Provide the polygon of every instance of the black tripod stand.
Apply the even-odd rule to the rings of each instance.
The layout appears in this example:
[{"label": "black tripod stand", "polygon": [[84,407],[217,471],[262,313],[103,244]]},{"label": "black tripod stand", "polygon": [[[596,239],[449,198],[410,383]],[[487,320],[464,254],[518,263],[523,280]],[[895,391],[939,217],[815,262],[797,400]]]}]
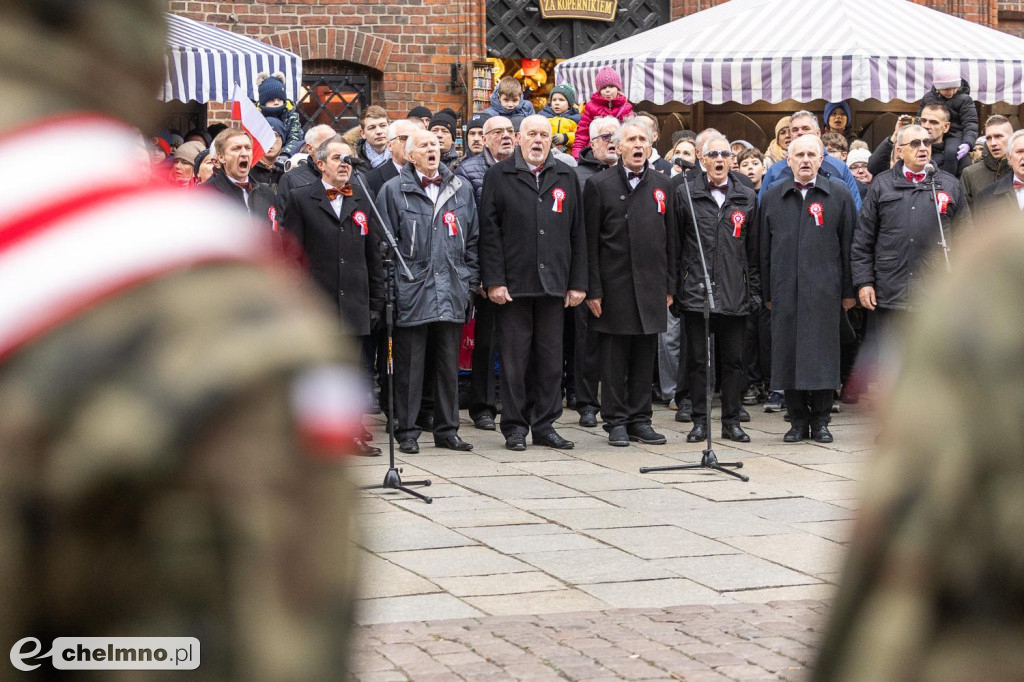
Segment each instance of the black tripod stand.
[{"label": "black tripod stand", "polygon": [[[396,467],[394,427],[395,420],[394,401],[393,336],[397,290],[396,258],[409,282],[413,279],[410,272],[399,251],[395,238],[382,219],[373,201],[369,201],[384,239],[379,243],[386,276],[385,299],[385,321],[387,333],[387,350],[386,365],[388,392],[388,417],[387,421],[389,456],[389,467],[382,484],[365,486],[360,489],[388,489],[397,490],[422,500],[429,504],[434,500],[430,497],[413,490],[408,486],[431,486],[431,480],[401,481],[401,468]],[[367,197],[373,196],[368,191],[361,174],[354,175]]]},{"label": "black tripod stand", "polygon": [[727,468],[743,468],[743,462],[719,462],[712,446],[712,431],[710,427],[711,407],[713,397],[714,369],[712,363],[710,321],[710,313],[714,306],[713,291],[690,193],[689,182],[684,180],[689,210],[691,216],[703,273],[703,284],[700,285],[704,298],[703,314],[705,339],[706,384],[705,389],[706,408],[705,417],[707,421],[705,430],[707,437],[700,464],[662,466],[658,467],[641,467],[638,472],[643,473],[695,469],[711,469],[740,479],[745,482],[749,481],[748,477]]}]

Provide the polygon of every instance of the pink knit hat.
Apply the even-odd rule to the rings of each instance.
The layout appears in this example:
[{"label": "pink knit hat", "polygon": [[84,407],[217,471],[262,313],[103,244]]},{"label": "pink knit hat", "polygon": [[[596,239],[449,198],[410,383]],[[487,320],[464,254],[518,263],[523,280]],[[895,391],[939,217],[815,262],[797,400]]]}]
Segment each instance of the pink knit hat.
[{"label": "pink knit hat", "polygon": [[599,70],[595,79],[595,87],[598,92],[608,86],[616,86],[621,92],[622,88],[622,82],[618,73],[610,67],[606,66]]},{"label": "pink knit hat", "polygon": [[955,63],[946,61],[936,64],[933,71],[933,86],[938,90],[955,87],[960,87],[961,83],[961,78],[959,65]]}]

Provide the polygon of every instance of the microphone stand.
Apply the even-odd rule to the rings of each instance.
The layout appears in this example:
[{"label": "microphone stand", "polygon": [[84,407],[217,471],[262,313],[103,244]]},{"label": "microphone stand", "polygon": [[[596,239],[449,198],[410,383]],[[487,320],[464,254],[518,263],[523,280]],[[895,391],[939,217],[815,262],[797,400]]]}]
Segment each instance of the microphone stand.
[{"label": "microphone stand", "polygon": [[703,274],[703,282],[700,287],[704,296],[703,317],[704,321],[706,377],[705,388],[706,410],[705,416],[706,444],[700,464],[662,466],[654,467],[641,467],[638,472],[643,473],[695,469],[711,469],[737,478],[747,483],[750,478],[727,468],[743,468],[743,462],[719,462],[712,447],[711,410],[713,395],[714,373],[712,363],[710,323],[710,312],[715,308],[712,285],[694,210],[688,180],[683,183],[685,189],[688,207],[691,217]]},{"label": "microphone stand", "polygon": [[936,214],[938,227],[940,235],[940,240],[939,244],[943,250],[947,272],[951,272],[951,267],[949,257],[949,247],[945,237],[943,223],[938,200],[936,187],[934,166],[929,163],[928,166],[932,166],[932,170],[928,173],[926,168],[927,175],[926,180],[932,193],[933,203]]},{"label": "microphone stand", "polygon": [[396,466],[394,426],[395,421],[394,402],[393,338],[395,314],[395,307],[397,299],[397,274],[394,260],[396,257],[404,277],[409,281],[413,281],[412,274],[398,248],[396,239],[383,220],[359,170],[353,166],[353,176],[369,200],[369,204],[384,239],[379,245],[386,276],[385,299],[385,319],[387,334],[387,350],[386,367],[388,390],[388,415],[387,424],[389,452],[389,467],[382,484],[377,485],[361,486],[362,490],[379,489],[397,490],[422,500],[428,504],[432,503],[432,498],[413,490],[408,486],[431,486],[430,479],[403,482],[401,476],[402,469]]}]

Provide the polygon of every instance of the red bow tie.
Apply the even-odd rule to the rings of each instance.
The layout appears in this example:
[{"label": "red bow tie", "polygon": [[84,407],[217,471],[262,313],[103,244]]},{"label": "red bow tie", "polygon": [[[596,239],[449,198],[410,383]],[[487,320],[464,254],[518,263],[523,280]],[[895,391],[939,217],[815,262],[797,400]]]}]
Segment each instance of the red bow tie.
[{"label": "red bow tie", "polygon": [[252,182],[246,182],[244,183],[235,183],[237,187],[238,187],[248,193],[252,191]]},{"label": "red bow tie", "polygon": [[351,197],[353,193],[352,187],[350,183],[346,183],[341,189],[333,188],[326,188],[326,194],[329,200],[333,201],[340,196],[347,197]]},{"label": "red bow tie", "polygon": [[794,182],[795,189],[800,190],[808,190],[814,187],[814,183],[806,183]]},{"label": "red bow tie", "polygon": [[433,178],[421,177],[421,189],[427,189],[431,185],[435,185],[439,187],[442,185],[443,180],[442,176],[439,174]]},{"label": "red bow tie", "polygon": [[1014,179],[1013,184],[1013,188],[1016,192],[1016,190],[1024,189],[1024,182]]},{"label": "red bow tie", "polygon": [[534,174],[538,176],[541,174],[544,169],[544,167],[543,166],[539,166],[530,171]]},{"label": "red bow tie", "polygon": [[925,179],[926,175],[925,173],[914,173],[910,171],[906,171],[905,175],[908,180],[916,183],[921,182]]}]

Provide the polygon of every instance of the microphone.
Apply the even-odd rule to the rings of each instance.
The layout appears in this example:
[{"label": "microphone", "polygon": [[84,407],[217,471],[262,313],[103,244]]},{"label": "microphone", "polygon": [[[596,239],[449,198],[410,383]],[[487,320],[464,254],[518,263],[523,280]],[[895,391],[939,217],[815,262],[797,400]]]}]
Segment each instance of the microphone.
[{"label": "microphone", "polygon": [[367,161],[357,156],[348,155],[342,158],[342,162],[353,167],[363,167],[368,165]]},{"label": "microphone", "polygon": [[923,171],[928,175],[932,175],[936,172],[936,168],[933,163],[929,162],[924,166]]}]

